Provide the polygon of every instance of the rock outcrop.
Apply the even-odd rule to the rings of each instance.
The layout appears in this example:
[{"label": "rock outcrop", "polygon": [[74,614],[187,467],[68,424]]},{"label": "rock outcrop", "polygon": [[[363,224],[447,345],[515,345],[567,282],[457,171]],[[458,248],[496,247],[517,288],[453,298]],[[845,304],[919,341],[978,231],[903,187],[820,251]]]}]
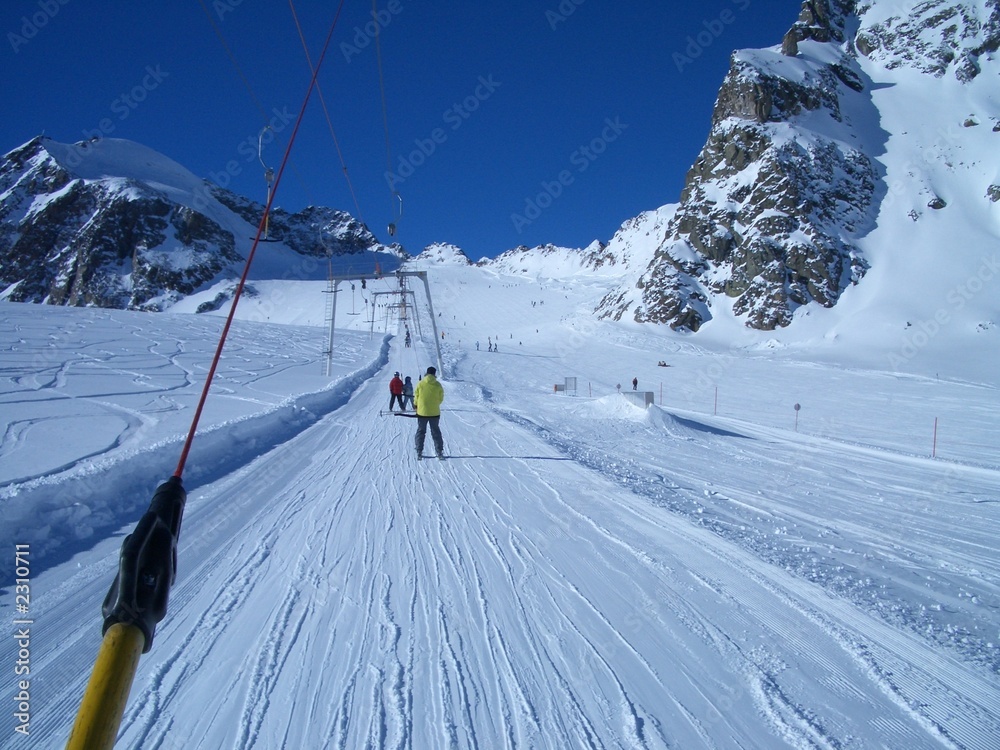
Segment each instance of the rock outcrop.
[{"label": "rock outcrop", "polygon": [[642,295],[609,295],[598,309],[600,316],[618,319],[628,315],[641,322],[654,322],[694,331],[712,317],[712,308],[723,298],[731,299],[733,312],[753,328],[769,330],[788,325],[797,307],[812,304],[832,307],[846,287],[862,279],[868,266],[855,241],[872,227],[880,180],[879,167],[862,147],[853,145],[853,119],[870,106],[864,75],[851,53],[845,25],[854,4],[837,0],[805,2],[799,19],[787,34],[781,49],[737,51],[717,99],[708,140],[686,177],[680,205],[654,258],[635,284]]},{"label": "rock outcrop", "polygon": [[[117,140],[60,144],[40,136],[7,154],[0,165],[0,294],[5,300],[157,311],[223,277],[238,275],[264,207],[204,182],[174,162],[139,144]],[[332,209],[311,207],[295,214],[273,210],[269,229],[292,252],[308,256],[345,255],[383,248],[366,228],[346,213]]]}]

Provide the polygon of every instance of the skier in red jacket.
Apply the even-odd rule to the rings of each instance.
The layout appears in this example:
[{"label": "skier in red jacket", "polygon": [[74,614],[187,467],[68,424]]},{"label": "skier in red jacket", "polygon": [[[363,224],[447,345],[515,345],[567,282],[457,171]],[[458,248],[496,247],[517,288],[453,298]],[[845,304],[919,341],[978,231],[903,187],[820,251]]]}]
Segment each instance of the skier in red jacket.
[{"label": "skier in red jacket", "polygon": [[401,380],[399,372],[395,372],[392,380],[390,381],[389,388],[391,395],[389,410],[392,411],[394,404],[398,401],[400,409],[405,411],[405,407],[403,397],[403,389],[404,385],[402,380]]}]

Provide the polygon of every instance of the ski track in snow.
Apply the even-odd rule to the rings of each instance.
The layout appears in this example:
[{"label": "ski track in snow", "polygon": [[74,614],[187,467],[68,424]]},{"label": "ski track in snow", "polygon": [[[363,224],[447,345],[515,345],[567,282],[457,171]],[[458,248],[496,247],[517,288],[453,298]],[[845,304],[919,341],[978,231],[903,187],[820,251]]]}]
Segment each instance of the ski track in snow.
[{"label": "ski track in snow", "polygon": [[[594,417],[586,400],[516,401],[482,360],[446,348],[445,462],[414,460],[412,420],[375,416],[398,351],[376,345],[373,359],[346,363],[334,388],[202,439],[198,461],[185,481],[189,495],[169,611],[139,669],[116,747],[160,750],[291,747],[312,748],[935,748],[989,750],[1000,733],[998,663],[987,644],[1000,595],[992,530],[992,504],[969,503],[965,497],[990,497],[999,483],[995,469],[951,464],[965,495],[933,498],[940,465],[904,453],[789,433],[759,425],[654,407],[641,420]],[[97,608],[113,576],[123,529],[75,554],[80,566],[56,563],[40,570],[33,636],[33,736],[65,738],[100,639]],[[950,612],[929,607],[952,584],[987,602],[980,622],[970,609],[965,630],[948,627]],[[254,388],[232,388],[236,400],[267,390],[250,357],[225,375]],[[181,346],[153,344],[179,384],[198,380],[198,368],[181,365]],[[114,464],[138,477],[177,447],[169,442],[155,455],[131,453]],[[917,510],[932,500],[945,503],[962,535],[951,535],[940,510],[923,520]],[[23,748],[3,723],[0,747]],[[843,499],[828,496],[829,475],[836,471]],[[110,471],[76,479],[97,488]],[[872,489],[869,479],[885,469],[892,480]],[[79,612],[93,612],[93,626],[79,627]],[[799,471],[793,462],[805,451],[815,454]],[[171,388],[156,397],[171,410]]]},{"label": "ski track in snow", "polygon": [[[767,515],[755,505],[755,496],[742,501],[727,489],[698,490],[694,485],[712,486],[693,471],[670,469],[664,474],[661,464],[652,458],[643,466],[643,456],[609,457],[598,446],[588,449],[585,434],[559,435],[521,415],[499,409],[497,414],[533,431],[557,450],[659,504],[688,517],[768,559],[783,566],[796,565],[806,577],[860,602],[871,595],[871,583],[862,584],[863,574],[846,575],[815,569],[793,549],[801,540],[793,537],[788,545],[775,544],[773,533],[761,538],[759,529],[742,523],[748,514]],[[955,549],[956,537],[948,528],[914,526],[911,507],[896,509],[882,504],[850,507],[855,519],[836,516],[836,535],[852,534],[878,550],[881,557],[897,564],[889,570],[936,566],[989,581],[984,593],[994,599],[994,607],[1000,606],[1000,578],[991,564],[996,550],[989,545],[989,532],[984,533],[981,545],[969,544],[966,549]],[[755,451],[734,453],[735,461],[757,463],[761,475],[762,486],[791,483],[785,468],[794,460],[791,454],[771,461],[761,460]],[[782,508],[781,516],[772,513],[769,521],[779,528],[778,538],[788,536],[787,525],[814,525],[823,518],[813,507],[803,512],[799,496],[794,504]],[[917,631],[926,626],[929,615],[913,596],[893,601],[894,610],[884,615]],[[963,650],[979,659],[991,652],[964,630],[952,639],[940,635],[941,644]],[[898,516],[890,526],[910,526],[910,532],[920,544],[911,546],[896,534],[881,535],[878,523],[886,524],[886,514]],[[758,436],[768,440],[776,452],[782,450],[771,431],[760,431]],[[910,495],[927,493],[918,481],[903,489]],[[1000,669],[1000,654],[994,653],[987,664],[994,672]],[[965,509],[968,519],[960,518],[955,522],[975,524],[975,512]],[[844,455],[834,455],[830,467],[844,461]],[[780,483],[772,479],[778,471],[786,474]],[[710,513],[705,496],[718,505]],[[870,452],[863,451],[859,460],[871,461]],[[877,456],[876,461],[891,461],[893,457]],[[819,536],[827,532],[821,525]],[[682,462],[682,466],[701,465]],[[856,472],[863,477],[871,472]]]}]

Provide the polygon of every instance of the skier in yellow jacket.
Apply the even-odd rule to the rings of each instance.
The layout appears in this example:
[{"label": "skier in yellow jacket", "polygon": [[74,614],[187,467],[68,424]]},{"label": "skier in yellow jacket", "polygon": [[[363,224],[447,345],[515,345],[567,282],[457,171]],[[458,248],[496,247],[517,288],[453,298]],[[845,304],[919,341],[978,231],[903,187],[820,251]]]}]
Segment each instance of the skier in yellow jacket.
[{"label": "skier in yellow jacket", "polygon": [[425,376],[417,385],[414,392],[414,402],[417,419],[417,429],[415,437],[415,447],[418,460],[422,459],[427,427],[430,426],[431,435],[438,459],[443,459],[443,441],[439,425],[440,413],[440,406],[444,399],[444,389],[436,377],[436,370],[433,366],[427,368]]}]

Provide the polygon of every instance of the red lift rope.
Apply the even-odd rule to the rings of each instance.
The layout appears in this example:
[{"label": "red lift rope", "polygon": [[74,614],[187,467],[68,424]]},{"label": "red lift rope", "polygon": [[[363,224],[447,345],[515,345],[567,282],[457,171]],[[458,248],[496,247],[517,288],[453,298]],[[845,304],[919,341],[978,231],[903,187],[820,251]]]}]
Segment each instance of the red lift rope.
[{"label": "red lift rope", "polygon": [[309,100],[344,4],[341,0],[307,90],[266,207],[249,254],[174,475],[158,487],[147,511],[123,542],[116,576],[102,606],[104,621],[102,642],[66,746],[68,750],[111,750],[115,742],[140,656],[151,649],[156,626],[166,615],[169,591],[176,577],[177,547],[186,496],[181,477],[225,342],[273,201]]},{"label": "red lift rope", "polygon": [[233,301],[222,332],[186,439],[173,477],[181,478],[193,441],[215,372],[218,366],[224,346],[258,246],[261,240],[273,202],[290,156],[291,151],[304,116],[311,95],[317,84],[317,78],[327,52],[345,1],[341,0],[313,73],[282,160],[276,176],[271,194],[266,206],[243,271],[235,292]]}]

